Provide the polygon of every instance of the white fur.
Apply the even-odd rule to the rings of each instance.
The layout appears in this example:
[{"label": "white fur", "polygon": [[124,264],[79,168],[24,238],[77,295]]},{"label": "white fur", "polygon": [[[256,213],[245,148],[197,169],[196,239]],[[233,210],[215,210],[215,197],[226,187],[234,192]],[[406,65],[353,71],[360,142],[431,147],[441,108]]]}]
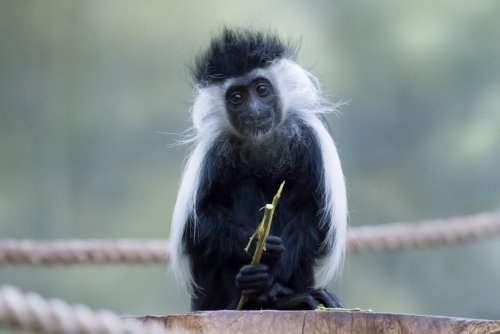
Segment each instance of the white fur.
[{"label": "white fur", "polygon": [[214,140],[223,128],[229,126],[229,122],[226,118],[223,103],[224,99],[219,86],[214,85],[203,89],[197,88],[195,90],[196,98],[191,111],[193,125],[191,129],[194,133],[192,137],[185,140],[185,142],[194,142],[194,147],[188,158],[183,174],[173,214],[170,237],[171,257],[171,267],[180,284],[190,292],[192,287],[195,283],[192,278],[189,260],[186,256],[182,242],[183,233],[190,215],[192,215],[196,223],[196,213],[195,206],[198,187],[200,180],[200,172],[202,168],[206,154],[212,145]]},{"label": "white fur", "polygon": [[[293,115],[300,118],[313,130],[321,149],[324,173],[323,179],[325,191],[324,195],[325,208],[319,213],[322,217],[321,224],[327,224],[328,228],[327,238],[322,246],[326,252],[326,256],[319,262],[315,272],[316,287],[324,287],[335,274],[341,266],[345,251],[347,219],[347,205],[344,178],[335,144],[317,114],[335,111],[336,106],[323,99],[318,81],[314,76],[289,59],[282,59],[272,64],[267,68],[252,71],[251,76],[260,75],[267,78],[276,88],[281,99],[284,120]],[[215,84],[202,88],[196,88],[196,98],[192,109],[193,137],[187,141],[194,142],[194,147],[187,161],[182,178],[173,216],[171,232],[171,265],[180,282],[189,290],[193,283],[189,262],[184,251],[182,237],[189,215],[193,215],[196,224],[195,206],[200,174],[206,154],[212,146],[215,139],[224,131],[232,130],[226,115],[224,104],[224,92],[231,83],[230,79],[221,85]]]}]

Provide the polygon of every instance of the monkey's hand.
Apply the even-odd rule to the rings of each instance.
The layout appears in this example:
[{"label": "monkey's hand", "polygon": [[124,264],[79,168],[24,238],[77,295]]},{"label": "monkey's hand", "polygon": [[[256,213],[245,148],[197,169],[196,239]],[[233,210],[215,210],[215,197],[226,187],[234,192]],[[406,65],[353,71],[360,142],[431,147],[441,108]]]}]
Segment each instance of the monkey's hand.
[{"label": "monkey's hand", "polygon": [[269,235],[266,239],[265,246],[265,250],[262,255],[261,262],[266,264],[271,265],[275,263],[280,260],[283,253],[285,249],[281,238],[273,235]]},{"label": "monkey's hand", "polygon": [[249,301],[256,302],[260,304],[263,304],[267,302],[267,290],[271,283],[271,276],[269,273],[269,267],[264,264],[258,264],[256,265],[246,265],[242,267],[236,277],[236,287],[241,291],[241,295],[246,296]]}]

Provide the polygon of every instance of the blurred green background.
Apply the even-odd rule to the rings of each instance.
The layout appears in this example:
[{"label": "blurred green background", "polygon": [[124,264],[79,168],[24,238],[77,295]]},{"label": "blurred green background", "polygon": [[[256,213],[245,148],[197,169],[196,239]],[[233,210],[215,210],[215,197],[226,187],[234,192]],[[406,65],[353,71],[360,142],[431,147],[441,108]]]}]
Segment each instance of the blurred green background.
[{"label": "blurred green background", "polygon": [[[189,107],[192,100],[191,78],[187,66],[221,25],[276,29],[282,37],[302,41],[298,61],[318,75],[328,96],[333,100],[349,101],[339,117],[331,115],[330,119],[347,178],[352,226],[461,215],[500,209],[500,2],[494,0],[472,1],[269,1],[143,1],[121,0],[53,1],[0,1],[0,238],[168,238],[170,221],[186,147],[169,147],[178,137],[189,125]],[[348,258],[342,275],[332,286],[347,306],[383,311],[500,319],[500,238],[467,244],[421,250],[355,256]],[[166,267],[142,266],[71,267],[65,268],[0,267],[0,281],[53,297],[128,314],[157,314],[178,313],[188,311],[188,298],[179,291]]]}]

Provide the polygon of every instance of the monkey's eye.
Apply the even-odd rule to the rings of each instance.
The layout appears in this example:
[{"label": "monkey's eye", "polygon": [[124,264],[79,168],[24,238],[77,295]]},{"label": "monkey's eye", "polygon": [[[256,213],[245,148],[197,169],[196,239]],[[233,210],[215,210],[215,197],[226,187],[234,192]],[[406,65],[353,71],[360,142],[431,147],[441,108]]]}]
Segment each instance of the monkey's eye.
[{"label": "monkey's eye", "polygon": [[265,83],[261,83],[257,85],[256,89],[256,93],[260,96],[262,97],[268,95],[269,93],[269,86]]},{"label": "monkey's eye", "polygon": [[232,93],[229,99],[229,102],[234,105],[239,105],[244,102],[244,98],[243,94],[237,91],[233,93]]}]

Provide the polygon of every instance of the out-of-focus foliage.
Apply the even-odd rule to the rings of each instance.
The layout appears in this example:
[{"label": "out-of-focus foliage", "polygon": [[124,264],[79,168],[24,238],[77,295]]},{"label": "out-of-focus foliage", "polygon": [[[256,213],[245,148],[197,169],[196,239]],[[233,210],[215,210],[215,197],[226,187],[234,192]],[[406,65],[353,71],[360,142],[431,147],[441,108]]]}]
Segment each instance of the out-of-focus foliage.
[{"label": "out-of-focus foliage", "polygon": [[[41,1],[1,1],[0,7],[0,238],[168,238],[170,219],[186,147],[169,147],[189,125],[188,109],[193,96],[187,65],[222,24],[277,30],[283,37],[302,42],[298,60],[320,78],[330,99],[349,101],[339,116],[329,116],[343,162],[348,183],[352,226],[458,215],[500,208],[500,2],[492,0],[476,1],[249,1],[133,1],[129,0]],[[469,317],[500,318],[500,243],[497,239],[473,244],[414,251],[357,256],[347,259],[342,278],[331,285],[348,307],[372,308],[377,311],[428,313]],[[48,268],[0,268],[0,283],[9,283],[47,295],[131,314],[161,314],[186,312],[189,301],[177,288],[166,268],[118,267]]]}]

